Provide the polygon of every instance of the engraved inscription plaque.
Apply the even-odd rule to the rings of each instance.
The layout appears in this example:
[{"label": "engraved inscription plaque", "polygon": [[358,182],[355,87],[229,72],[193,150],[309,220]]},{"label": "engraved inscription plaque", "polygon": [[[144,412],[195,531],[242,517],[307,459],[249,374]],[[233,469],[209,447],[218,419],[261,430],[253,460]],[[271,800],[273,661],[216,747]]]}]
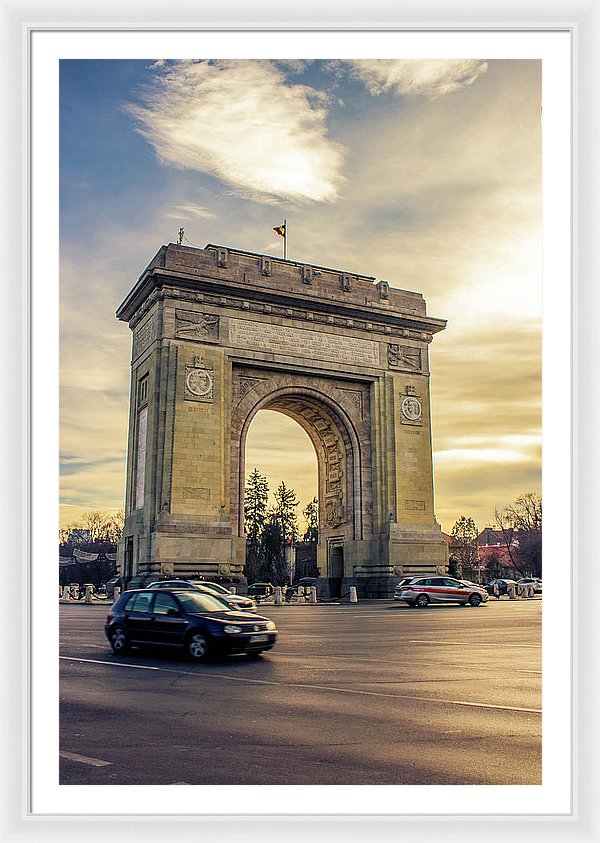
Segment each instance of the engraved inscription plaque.
[{"label": "engraved inscription plaque", "polygon": [[369,365],[379,365],[379,344],[373,341],[285,326],[281,326],[235,319],[229,319],[230,343],[241,346],[263,351],[287,354],[308,358],[312,357],[331,361]]}]

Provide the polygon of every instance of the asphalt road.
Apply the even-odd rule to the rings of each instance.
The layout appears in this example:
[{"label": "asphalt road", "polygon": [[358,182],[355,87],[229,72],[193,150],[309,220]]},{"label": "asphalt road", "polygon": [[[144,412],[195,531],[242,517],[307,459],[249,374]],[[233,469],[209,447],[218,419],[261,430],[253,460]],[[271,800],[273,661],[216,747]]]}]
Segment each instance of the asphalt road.
[{"label": "asphalt road", "polygon": [[478,609],[449,606],[415,609],[385,601],[333,606],[271,606],[260,610],[276,621],[280,633],[276,648],[256,662],[237,657],[200,665],[157,651],[139,650],[119,659],[111,654],[103,630],[106,607],[61,604],[60,690],[61,706],[60,783],[70,784],[541,784],[541,599],[527,601],[492,601]]}]

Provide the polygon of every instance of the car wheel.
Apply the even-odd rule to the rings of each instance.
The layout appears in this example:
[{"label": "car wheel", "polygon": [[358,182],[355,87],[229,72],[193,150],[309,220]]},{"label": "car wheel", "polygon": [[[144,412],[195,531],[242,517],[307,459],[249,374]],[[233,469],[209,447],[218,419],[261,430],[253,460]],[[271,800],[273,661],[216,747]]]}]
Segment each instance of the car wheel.
[{"label": "car wheel", "polygon": [[422,608],[427,607],[430,601],[429,602],[429,597],[425,594],[420,594],[416,599],[416,604],[417,606]]},{"label": "car wheel", "polygon": [[124,628],[119,626],[113,629],[110,634],[110,645],[113,653],[121,655],[126,653],[129,648],[129,644],[126,633]]},{"label": "car wheel", "polygon": [[207,659],[209,654],[209,644],[205,635],[198,631],[191,634],[187,640],[187,651],[190,657],[195,661],[202,661]]},{"label": "car wheel", "polygon": [[470,605],[474,607],[478,607],[481,604],[482,600],[481,596],[478,594],[475,593],[471,594],[468,601]]}]

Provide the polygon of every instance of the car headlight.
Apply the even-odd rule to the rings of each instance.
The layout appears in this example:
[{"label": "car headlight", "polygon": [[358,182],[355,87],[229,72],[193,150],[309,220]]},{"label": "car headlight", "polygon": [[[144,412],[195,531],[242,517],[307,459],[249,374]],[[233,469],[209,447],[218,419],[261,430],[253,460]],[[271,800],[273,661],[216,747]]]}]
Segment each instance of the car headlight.
[{"label": "car headlight", "polygon": [[268,621],[266,624],[266,629],[271,630],[275,630],[276,628],[276,626],[274,622],[272,621]]},{"label": "car headlight", "polygon": [[230,624],[223,626],[223,631],[226,633],[234,634],[243,632],[242,631],[242,627],[234,625],[228,625]]}]

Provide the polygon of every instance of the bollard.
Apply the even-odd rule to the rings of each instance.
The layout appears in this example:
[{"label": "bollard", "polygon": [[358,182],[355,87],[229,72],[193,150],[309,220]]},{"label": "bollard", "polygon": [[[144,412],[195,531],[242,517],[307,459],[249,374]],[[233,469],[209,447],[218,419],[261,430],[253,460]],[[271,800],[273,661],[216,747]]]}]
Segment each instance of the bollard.
[{"label": "bollard", "polygon": [[281,605],[282,603],[282,590],[280,586],[276,586],[278,587],[275,587],[275,592],[274,601],[276,605]]},{"label": "bollard", "polygon": [[508,588],[509,599],[512,600],[516,599],[515,585],[511,584]]},{"label": "bollard", "polygon": [[525,588],[522,584],[517,586],[517,596],[521,598],[525,596]]},{"label": "bollard", "polygon": [[85,588],[85,603],[87,604],[91,604],[92,602],[92,592],[93,590],[91,585],[86,585]]},{"label": "bollard", "polygon": [[79,584],[75,583],[71,583],[70,588],[70,594],[71,600],[78,600],[79,598]]},{"label": "bollard", "polygon": [[357,591],[356,587],[352,586],[350,588],[350,593],[349,602],[352,603],[357,603],[358,601]]},{"label": "bollard", "polygon": [[316,604],[317,602],[317,591],[316,586],[312,585],[310,589],[310,600],[311,604]]},{"label": "bollard", "polygon": [[533,598],[534,596],[534,587],[533,585],[529,585],[527,588],[527,597],[529,598]]},{"label": "bollard", "polygon": [[114,589],[113,596],[113,603],[115,603],[118,599],[120,597],[121,591],[120,587],[116,586]]},{"label": "bollard", "polygon": [[59,600],[61,600],[63,596],[63,587],[59,585]]},{"label": "bollard", "polygon": [[65,586],[62,590],[62,593],[60,598],[60,602],[70,602],[70,590],[69,586]]}]

